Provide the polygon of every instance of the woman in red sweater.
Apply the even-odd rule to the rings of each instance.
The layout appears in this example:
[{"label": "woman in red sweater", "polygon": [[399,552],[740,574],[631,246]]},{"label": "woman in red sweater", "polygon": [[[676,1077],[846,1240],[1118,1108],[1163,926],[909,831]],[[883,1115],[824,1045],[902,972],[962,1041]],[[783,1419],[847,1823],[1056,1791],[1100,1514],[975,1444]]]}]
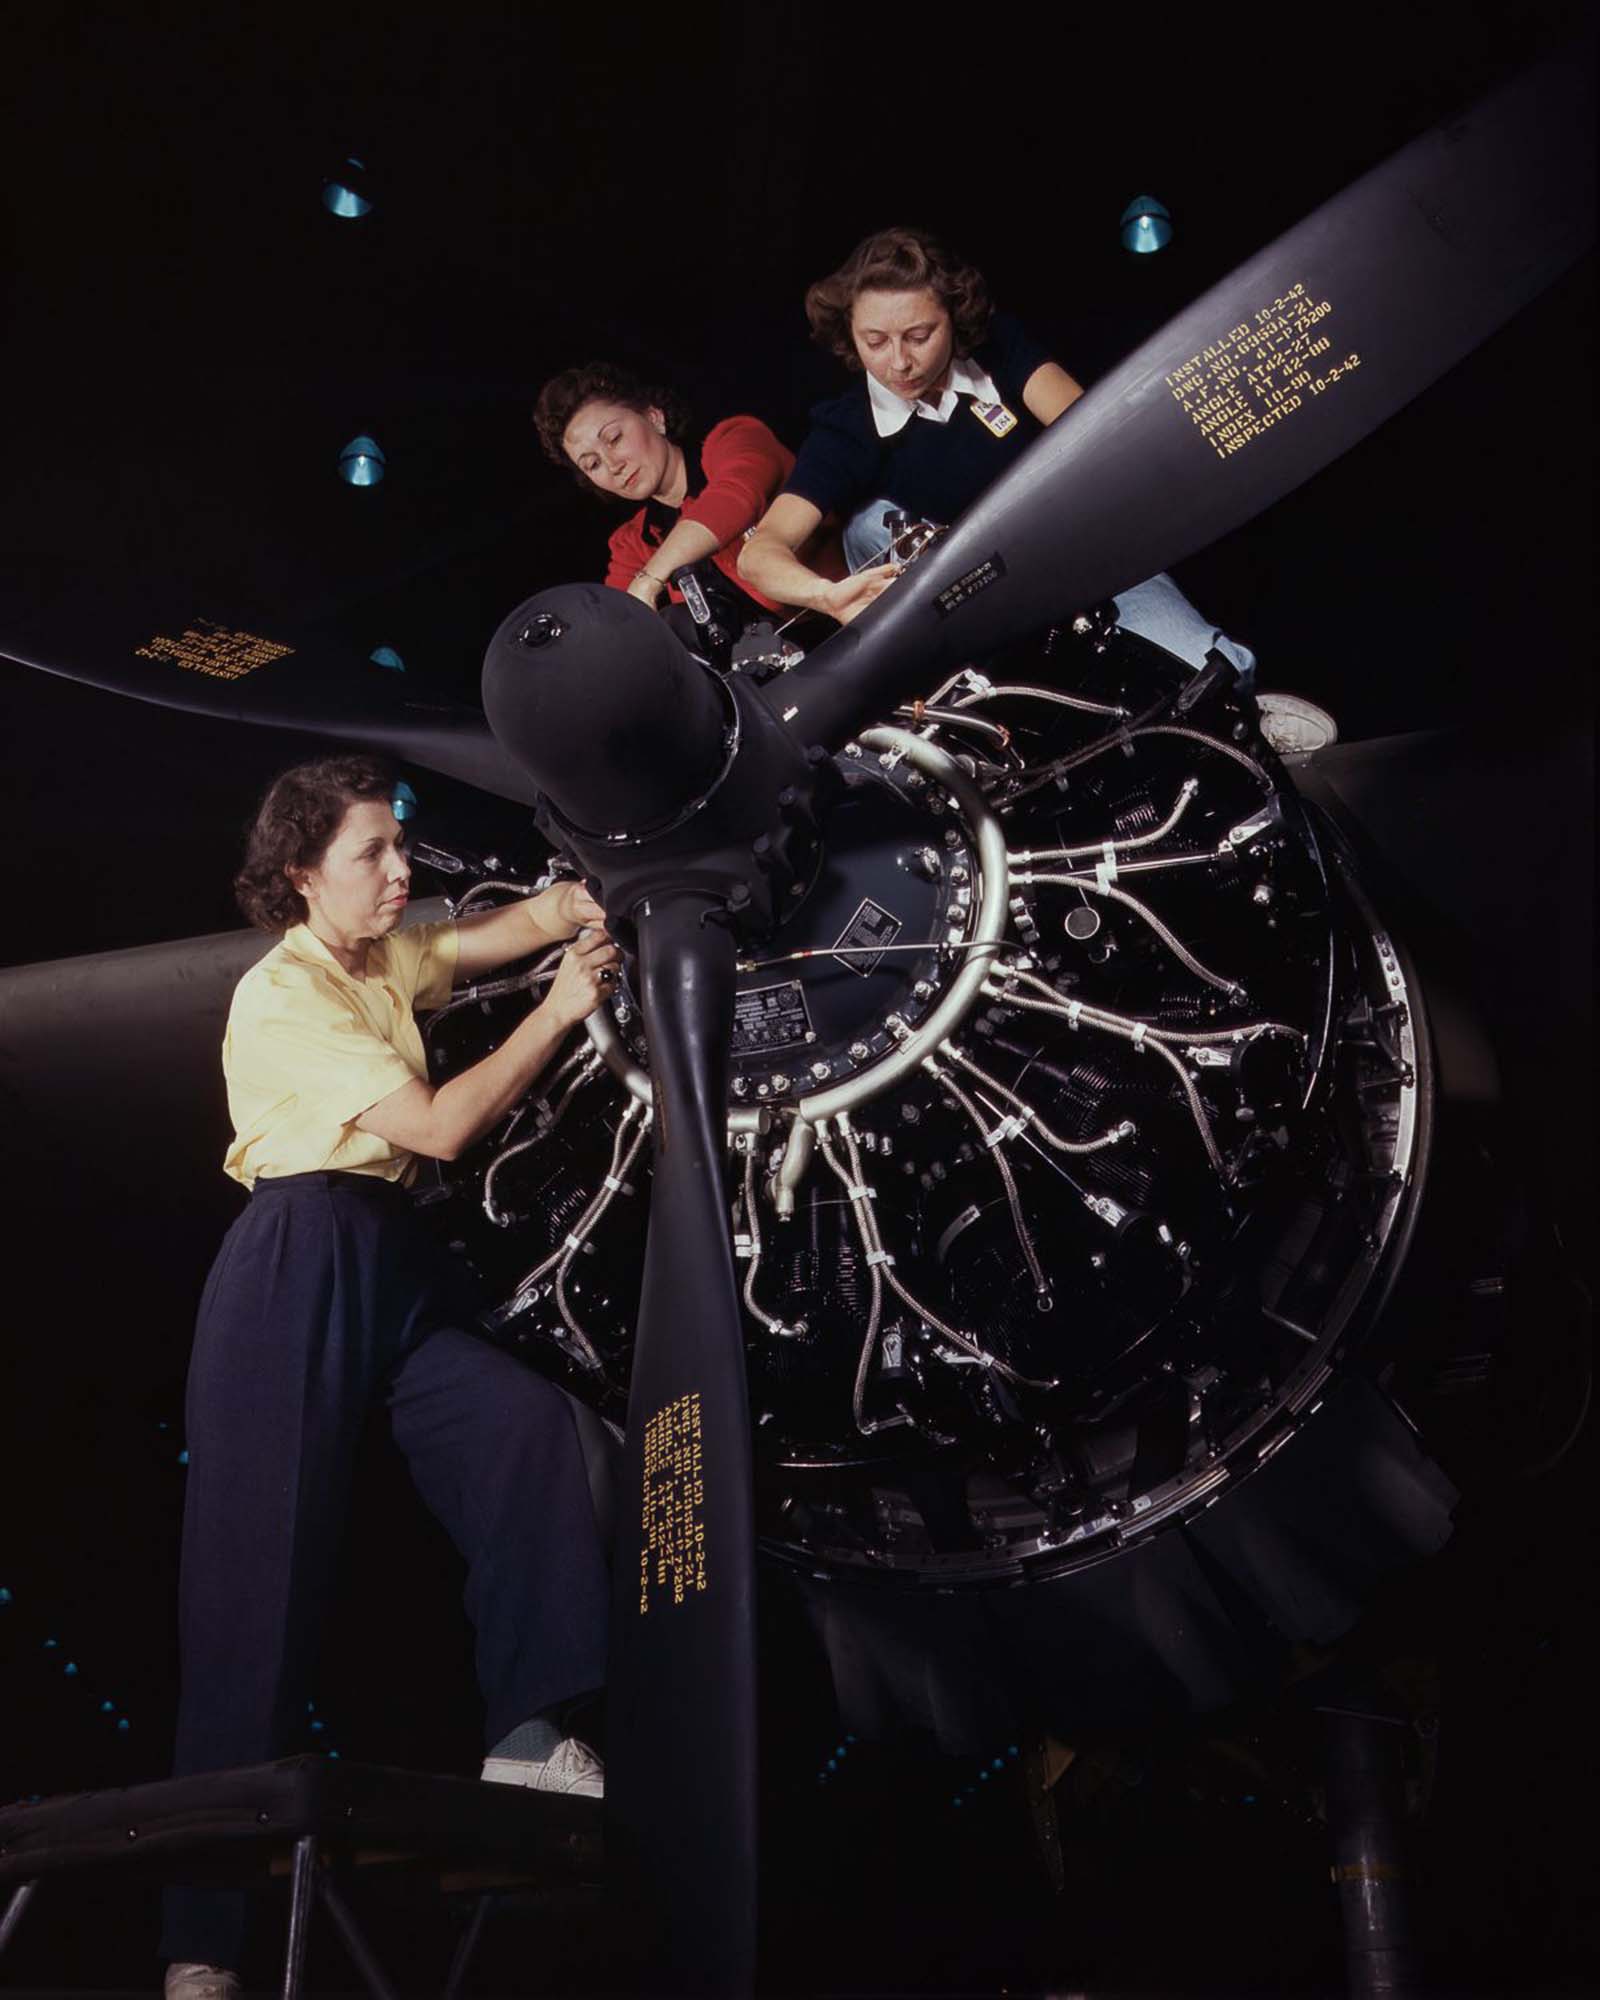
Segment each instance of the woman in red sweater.
[{"label": "woman in red sweater", "polygon": [[[571,468],[586,492],[631,504],[635,510],[612,532],[606,582],[657,609],[684,601],[669,578],[684,565],[712,561],[750,620],[781,607],[738,576],[738,555],[745,535],[763,516],[793,469],[794,457],[765,423],[748,415],[729,416],[701,434],[692,429],[685,405],[672,391],[648,386],[619,366],[597,362],[564,371],[543,385],[533,413],[543,448],[552,462]],[[843,565],[835,532],[826,526],[813,538],[808,562],[828,580],[842,577]],[[853,578],[835,583],[842,602],[852,593]]]}]

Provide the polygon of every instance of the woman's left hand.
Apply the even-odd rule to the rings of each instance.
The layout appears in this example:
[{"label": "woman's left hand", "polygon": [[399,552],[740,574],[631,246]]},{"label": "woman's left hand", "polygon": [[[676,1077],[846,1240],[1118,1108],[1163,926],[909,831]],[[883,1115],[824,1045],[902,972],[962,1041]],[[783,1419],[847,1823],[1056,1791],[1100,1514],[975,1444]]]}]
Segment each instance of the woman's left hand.
[{"label": "woman's left hand", "polygon": [[635,597],[652,609],[658,609],[667,586],[662,580],[640,569],[627,586],[627,594]]},{"label": "woman's left hand", "polygon": [[583,927],[604,927],[605,912],[580,880],[560,880],[535,898],[537,927],[552,938],[570,937]]}]

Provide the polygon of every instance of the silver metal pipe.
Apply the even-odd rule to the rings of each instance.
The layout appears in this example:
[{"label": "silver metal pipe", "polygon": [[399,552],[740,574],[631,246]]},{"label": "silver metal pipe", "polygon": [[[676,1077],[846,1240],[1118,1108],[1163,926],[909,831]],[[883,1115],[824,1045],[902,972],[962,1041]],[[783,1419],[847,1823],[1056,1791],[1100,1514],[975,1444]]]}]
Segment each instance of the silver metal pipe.
[{"label": "silver metal pipe", "polygon": [[1108,847],[1119,857],[1124,853],[1156,843],[1176,827],[1200,789],[1199,780],[1191,776],[1183,782],[1171,811],[1160,824],[1144,833],[1058,848],[1012,853],[1009,858],[1013,866],[1059,860],[1071,861],[1078,858],[1103,854]]},{"label": "silver metal pipe", "polygon": [[1113,1035],[1139,1048],[1148,1047],[1174,1071],[1186,1099],[1203,1146],[1215,1171],[1226,1181],[1227,1173],[1204,1104],[1187,1069],[1162,1037],[1149,1031],[1148,1024],[1131,1021],[1084,1003],[1065,1001],[1046,982],[1024,971],[1011,976],[1023,979],[1051,996],[1050,1001],[1034,1000],[1000,985],[990,986],[992,996],[1025,1010],[1048,1013],[1067,1020],[1072,1028],[1081,1026]]},{"label": "silver metal pipe", "polygon": [[1133,912],[1192,974],[1230,996],[1244,997],[1244,989],[1235,981],[1210,969],[1195,957],[1164,921],[1144,902],[1096,876],[1029,871],[1018,874],[1014,879],[1022,886],[1040,884],[1078,888],[1083,893],[1119,903]]},{"label": "silver metal pipe", "polygon": [[1025,684],[995,685],[975,691],[957,699],[953,705],[958,708],[965,708],[992,699],[1003,697],[1029,698],[1091,714],[1112,717],[1124,717],[1130,712],[1122,706],[1095,702],[1084,697],[1069,695],[1062,691]]},{"label": "silver metal pipe", "polygon": [[947,1042],[940,1052],[966,1070],[985,1086],[1012,1105],[1026,1128],[1037,1133],[1052,1149],[1066,1154],[1081,1155],[1097,1152],[1134,1136],[1136,1129],[1132,1121],[1125,1119],[1090,1141],[1074,1142],[1062,1138],[1047,1125],[1038,1111],[1026,1099],[981,1068],[955,1042]]}]

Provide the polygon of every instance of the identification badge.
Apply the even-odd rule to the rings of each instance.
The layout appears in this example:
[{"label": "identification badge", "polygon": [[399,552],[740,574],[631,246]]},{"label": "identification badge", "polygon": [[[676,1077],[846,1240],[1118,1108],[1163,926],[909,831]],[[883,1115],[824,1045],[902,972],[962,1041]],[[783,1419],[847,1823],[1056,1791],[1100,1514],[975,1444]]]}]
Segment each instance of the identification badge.
[{"label": "identification badge", "polygon": [[1018,417],[1002,402],[983,402],[974,400],[970,406],[973,414],[994,437],[1003,438],[1018,426]]}]

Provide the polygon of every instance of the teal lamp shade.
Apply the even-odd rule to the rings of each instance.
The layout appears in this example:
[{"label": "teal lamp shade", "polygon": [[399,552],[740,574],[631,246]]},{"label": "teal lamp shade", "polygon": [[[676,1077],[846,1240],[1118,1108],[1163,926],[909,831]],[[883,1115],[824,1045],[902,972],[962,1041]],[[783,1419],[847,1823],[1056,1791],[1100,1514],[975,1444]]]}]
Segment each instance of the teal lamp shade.
[{"label": "teal lamp shade", "polygon": [[323,204],[330,214],[342,219],[358,219],[370,213],[373,204],[365,191],[366,173],[364,163],[352,157],[345,160],[338,171],[324,182],[322,196]]},{"label": "teal lamp shade", "polygon": [[1128,205],[1119,221],[1122,247],[1135,254],[1151,254],[1164,248],[1172,240],[1173,228],[1170,212],[1163,204],[1149,196],[1140,196]]},{"label": "teal lamp shade", "polygon": [[405,666],[403,658],[394,648],[387,645],[379,645],[367,656],[371,662],[392,672],[405,672]]},{"label": "teal lamp shade", "polygon": [[381,448],[372,437],[362,434],[352,439],[342,450],[339,459],[339,475],[350,485],[360,487],[374,486],[384,478],[387,465],[386,457]]}]

